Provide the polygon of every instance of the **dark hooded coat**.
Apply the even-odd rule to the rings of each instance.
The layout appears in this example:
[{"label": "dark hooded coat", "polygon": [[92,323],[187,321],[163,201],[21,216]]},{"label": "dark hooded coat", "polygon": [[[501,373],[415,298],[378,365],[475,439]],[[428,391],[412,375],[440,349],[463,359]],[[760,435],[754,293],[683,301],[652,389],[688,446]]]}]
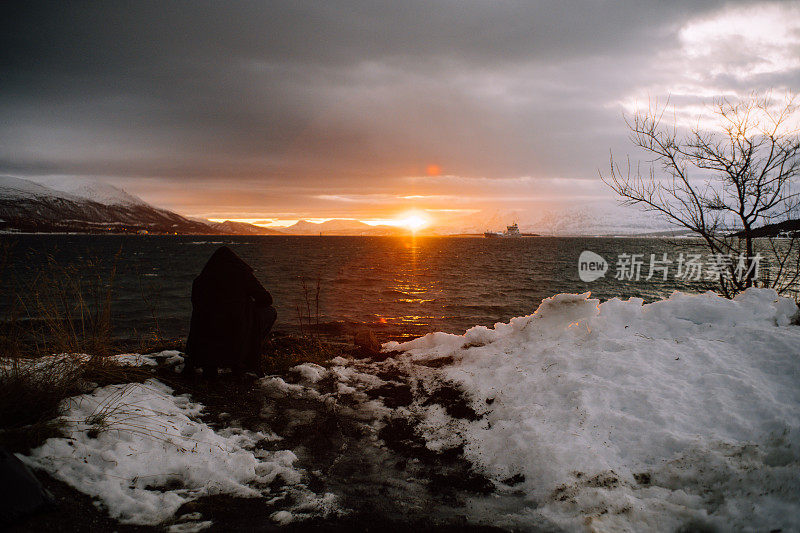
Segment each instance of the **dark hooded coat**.
[{"label": "dark hooded coat", "polygon": [[230,367],[237,371],[245,369],[256,370],[260,356],[261,344],[275,320],[275,310],[271,307],[273,298],[254,276],[252,268],[227,247],[223,246],[216,250],[192,285],[192,314],[187,346],[187,353],[190,365],[216,371],[216,367]]}]

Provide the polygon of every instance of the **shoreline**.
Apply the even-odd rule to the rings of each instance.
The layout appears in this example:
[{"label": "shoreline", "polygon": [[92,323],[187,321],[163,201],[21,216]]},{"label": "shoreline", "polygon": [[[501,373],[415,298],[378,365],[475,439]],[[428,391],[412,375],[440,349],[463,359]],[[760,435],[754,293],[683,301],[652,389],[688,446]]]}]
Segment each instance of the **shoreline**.
[{"label": "shoreline", "polygon": [[[117,232],[34,232],[0,231],[0,236],[12,236],[16,235],[29,236],[41,235],[50,236],[125,236],[145,238],[152,237],[236,237],[259,238],[308,237],[338,237],[381,238],[468,238],[505,241],[530,238],[545,239],[666,239],[678,238],[683,239],[702,239],[693,235],[654,235],[650,233],[638,234],[523,234],[518,237],[508,238],[488,239],[482,234],[415,234],[379,235],[341,234],[262,234],[217,234],[195,233],[152,233],[144,234]],[[781,239],[790,237],[775,237]],[[770,237],[757,237],[761,239]]]}]

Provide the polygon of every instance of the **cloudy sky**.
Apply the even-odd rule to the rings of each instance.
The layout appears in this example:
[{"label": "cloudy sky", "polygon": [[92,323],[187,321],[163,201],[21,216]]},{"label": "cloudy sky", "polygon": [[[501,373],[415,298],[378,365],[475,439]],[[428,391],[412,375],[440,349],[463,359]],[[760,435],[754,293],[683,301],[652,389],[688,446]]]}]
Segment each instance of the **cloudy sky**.
[{"label": "cloudy sky", "polygon": [[547,1],[390,0],[366,2],[134,2],[4,3],[0,11],[0,174],[23,177],[80,176],[107,181],[181,214],[220,218],[255,219],[285,223],[301,218],[391,219],[415,209],[434,218],[482,209],[533,209],[610,195],[598,178],[598,169],[607,167],[609,151],[623,155],[631,152],[622,113],[670,95],[678,116],[692,117],[709,98],[771,88],[777,91],[800,89],[800,2],[644,1]]}]

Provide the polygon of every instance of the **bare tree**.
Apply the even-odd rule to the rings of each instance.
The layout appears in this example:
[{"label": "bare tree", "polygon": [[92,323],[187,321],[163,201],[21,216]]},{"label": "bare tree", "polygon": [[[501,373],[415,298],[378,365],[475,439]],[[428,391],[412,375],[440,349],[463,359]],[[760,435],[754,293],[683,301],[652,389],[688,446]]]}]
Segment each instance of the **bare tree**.
[{"label": "bare tree", "polygon": [[[796,291],[800,264],[800,241],[796,240],[800,226],[790,221],[797,214],[798,193],[793,191],[800,172],[800,139],[797,122],[800,115],[794,94],[778,104],[770,95],[753,94],[736,102],[723,98],[715,101],[711,110],[717,125],[701,127],[700,117],[695,128],[680,129],[675,114],[671,123],[665,125],[664,116],[667,108],[654,107],[625,118],[632,142],[648,154],[649,171],[642,173],[641,163],[633,170],[629,156],[625,170],[611,157],[609,175],[600,174],[603,181],[622,197],[625,205],[636,205],[656,213],[675,225],[689,230],[701,238],[713,256],[721,260],[724,265],[719,271],[718,278],[722,294],[729,298],[750,286],[774,287],[778,292]],[[778,229],[789,229],[790,238],[775,239]],[[754,275],[760,263],[762,276]]]}]

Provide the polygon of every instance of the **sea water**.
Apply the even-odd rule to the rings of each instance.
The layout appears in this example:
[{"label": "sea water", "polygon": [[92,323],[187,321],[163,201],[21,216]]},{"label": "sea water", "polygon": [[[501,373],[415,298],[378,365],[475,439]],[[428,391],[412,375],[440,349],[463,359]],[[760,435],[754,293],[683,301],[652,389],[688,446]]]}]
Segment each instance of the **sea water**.
[{"label": "sea water", "polygon": [[[345,337],[363,326],[374,330],[381,341],[406,339],[434,331],[460,333],[473,325],[489,325],[535,311],[542,299],[557,293],[583,293],[589,291],[599,299],[639,297],[650,302],[667,296],[674,290],[696,292],[715,288],[715,282],[703,273],[699,280],[676,277],[679,257],[706,253],[699,240],[683,239],[533,237],[499,239],[446,237],[218,236],[30,235],[0,235],[0,251],[6,260],[1,276],[0,310],[5,318],[17,299],[16,312],[36,316],[35,304],[20,310],[19,297],[30,298],[40,284],[56,275],[82,276],[85,282],[111,283],[114,333],[121,338],[157,328],[163,336],[184,336],[189,330],[191,283],[215,249],[226,244],[252,266],[257,277],[273,295],[279,318],[275,330],[297,332],[301,324],[332,336]],[[587,250],[599,255],[608,263],[605,275],[591,282],[581,281],[578,269],[579,255]],[[650,274],[650,260],[662,261],[665,253],[671,263],[666,282],[661,269]],[[626,255],[640,254],[641,270],[637,273],[623,266]]]}]

